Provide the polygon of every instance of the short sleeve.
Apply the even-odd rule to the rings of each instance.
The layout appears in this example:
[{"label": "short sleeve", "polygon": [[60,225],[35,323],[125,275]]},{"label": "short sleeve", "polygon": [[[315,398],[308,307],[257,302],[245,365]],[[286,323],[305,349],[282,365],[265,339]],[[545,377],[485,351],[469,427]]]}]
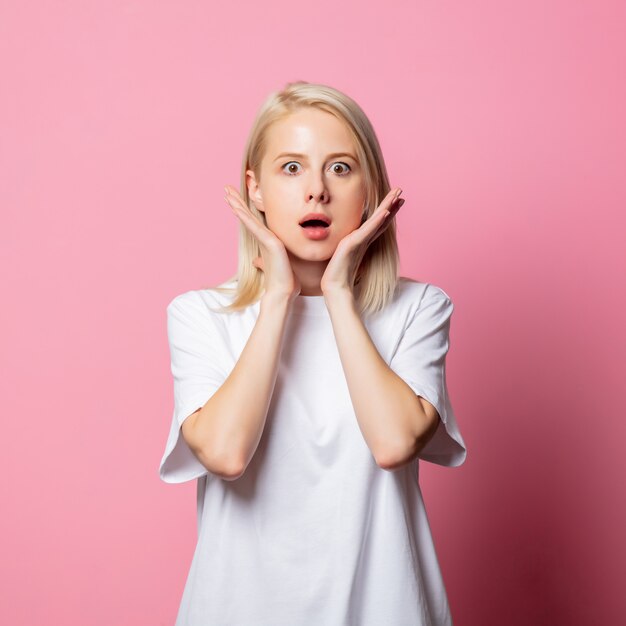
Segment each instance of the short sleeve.
[{"label": "short sleeve", "polygon": [[159,477],[166,483],[182,483],[210,473],[193,453],[182,435],[181,428],[183,421],[199,408],[203,406],[220,387],[228,376],[225,366],[223,339],[212,313],[199,299],[195,298],[195,292],[188,292],[173,299],[167,307],[167,330],[173,380],[173,392],[174,408],[165,450],[159,469]]},{"label": "short sleeve", "polygon": [[417,458],[437,464],[447,466],[459,466],[464,462],[467,453],[448,394],[446,379],[446,358],[449,348],[449,335],[451,318],[454,308],[452,301],[440,288],[429,284],[426,289],[414,314],[411,316],[390,362],[390,368],[397,374],[419,395],[435,406],[441,419],[435,434],[421,451]]}]

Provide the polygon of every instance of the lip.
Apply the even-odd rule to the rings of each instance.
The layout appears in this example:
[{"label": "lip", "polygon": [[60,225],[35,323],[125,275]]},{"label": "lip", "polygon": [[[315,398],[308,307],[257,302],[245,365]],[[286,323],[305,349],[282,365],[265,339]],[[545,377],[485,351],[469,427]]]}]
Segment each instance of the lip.
[{"label": "lip", "polygon": [[324,222],[328,225],[330,225],[332,221],[329,217],[323,214],[319,213],[309,213],[302,218],[299,223],[301,226],[305,222],[309,220],[319,220]]},{"label": "lip", "polygon": [[317,227],[302,228],[301,232],[304,236],[310,240],[317,241],[321,241],[327,239],[330,235],[330,227],[317,226]]}]

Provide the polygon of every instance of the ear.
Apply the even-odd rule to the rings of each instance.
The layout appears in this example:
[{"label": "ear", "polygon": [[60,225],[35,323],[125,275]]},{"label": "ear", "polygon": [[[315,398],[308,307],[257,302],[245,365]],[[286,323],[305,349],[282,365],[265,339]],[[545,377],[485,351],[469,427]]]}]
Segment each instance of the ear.
[{"label": "ear", "polygon": [[248,195],[255,206],[260,212],[264,212],[263,201],[261,191],[255,175],[252,170],[246,170],[246,183],[248,191]]}]

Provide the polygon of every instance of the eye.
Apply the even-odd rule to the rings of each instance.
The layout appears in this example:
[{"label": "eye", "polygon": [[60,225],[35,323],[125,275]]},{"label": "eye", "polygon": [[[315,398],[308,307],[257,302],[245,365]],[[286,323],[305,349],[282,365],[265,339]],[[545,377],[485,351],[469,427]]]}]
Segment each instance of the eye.
[{"label": "eye", "polygon": [[[285,163],[282,167],[283,171],[284,169],[284,168],[292,164],[299,165],[298,163],[294,161],[289,161],[291,162]],[[285,172],[289,175],[294,175],[294,173],[292,172]]]},{"label": "eye", "polygon": [[333,163],[333,168],[337,166],[337,165],[346,167],[348,171],[342,174],[343,173],[339,173],[340,176],[345,176],[351,169],[349,165],[343,162],[338,162],[334,164]]},{"label": "eye", "polygon": [[[343,162],[335,162],[330,168],[334,168],[339,165],[347,168],[347,172],[343,173],[334,171],[340,176],[346,176],[351,170],[350,166]],[[291,161],[286,163],[282,166],[283,172],[287,166],[291,166],[292,164],[299,165],[296,161]],[[286,171],[287,174],[291,176],[295,175],[298,172]]]}]

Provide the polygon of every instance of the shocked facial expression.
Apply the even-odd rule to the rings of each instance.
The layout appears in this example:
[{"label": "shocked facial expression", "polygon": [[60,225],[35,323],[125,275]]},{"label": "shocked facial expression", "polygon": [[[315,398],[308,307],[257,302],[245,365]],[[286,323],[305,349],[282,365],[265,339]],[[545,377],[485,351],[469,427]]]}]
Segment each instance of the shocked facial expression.
[{"label": "shocked facial expression", "polygon": [[[256,181],[253,171],[248,170],[248,188],[250,197],[257,208],[265,214],[267,226],[284,244],[288,252],[302,260],[323,261],[330,259],[341,239],[361,225],[366,197],[363,172],[357,158],[354,142],[344,122],[327,112],[312,107],[304,108],[273,124],[269,129],[266,149],[261,165],[260,181]],[[316,215],[325,225],[310,221]]]}]

